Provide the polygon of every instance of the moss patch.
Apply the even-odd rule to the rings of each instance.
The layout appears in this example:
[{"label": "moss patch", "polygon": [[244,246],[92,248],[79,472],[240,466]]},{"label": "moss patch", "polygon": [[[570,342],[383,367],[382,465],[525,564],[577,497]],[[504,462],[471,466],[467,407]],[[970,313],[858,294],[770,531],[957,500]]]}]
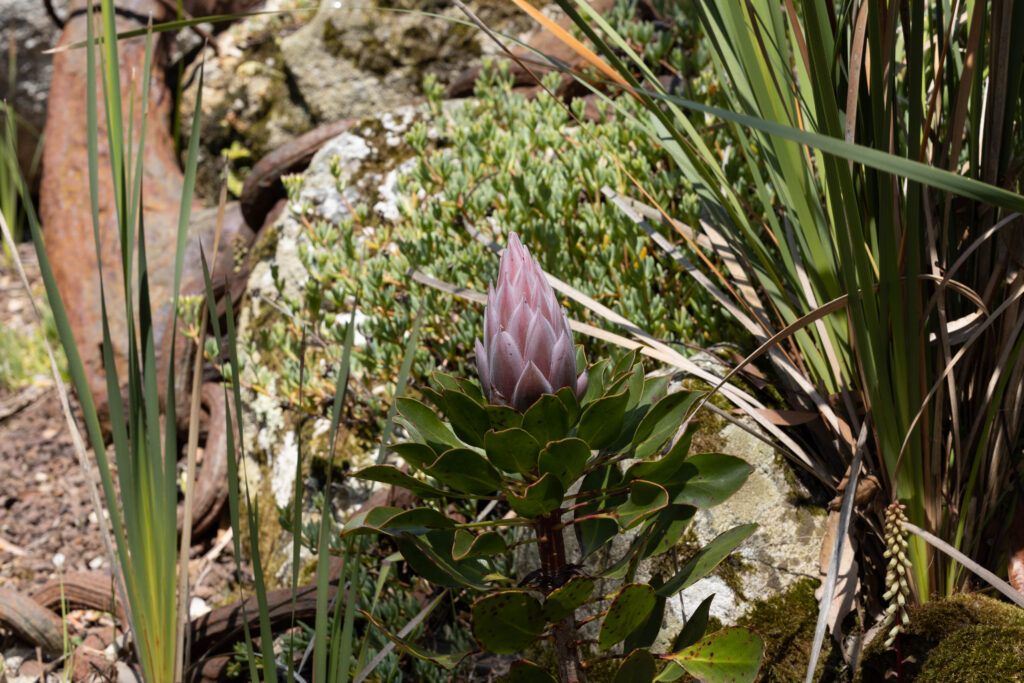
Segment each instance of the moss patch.
[{"label": "moss patch", "polygon": [[[957,595],[911,608],[908,629],[898,640],[904,660],[902,674],[905,680],[934,681],[1024,681],[1024,610],[976,593]],[[886,672],[896,670],[896,654],[894,649],[885,650],[881,634],[867,648],[858,680],[867,681],[882,680]]]},{"label": "moss patch", "polygon": [[[800,580],[784,593],[769,599],[756,602],[751,610],[740,619],[738,624],[755,629],[764,637],[767,645],[767,653],[758,680],[778,682],[804,681],[814,636],[818,610],[814,592],[819,582],[813,579],[806,578]],[[826,637],[817,667],[814,680],[821,682],[841,680],[839,671],[843,664],[838,650],[833,648],[831,638]]]},{"label": "moss patch", "polygon": [[958,631],[944,640],[932,651],[917,680],[932,683],[981,683],[989,681],[1024,681],[1024,629],[994,626],[969,626]]}]

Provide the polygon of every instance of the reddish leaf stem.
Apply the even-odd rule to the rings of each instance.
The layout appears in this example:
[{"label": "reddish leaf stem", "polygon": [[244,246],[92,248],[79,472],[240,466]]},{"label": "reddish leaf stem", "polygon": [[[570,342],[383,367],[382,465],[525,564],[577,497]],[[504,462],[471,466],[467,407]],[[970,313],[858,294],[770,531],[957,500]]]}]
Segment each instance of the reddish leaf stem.
[{"label": "reddish leaf stem", "polygon": [[[534,528],[538,539],[542,571],[546,577],[552,578],[562,575],[566,570],[568,565],[561,522],[562,511],[560,509],[534,520]],[[586,675],[583,668],[578,647],[574,610],[564,619],[554,626],[553,633],[556,659],[558,663],[559,678],[561,683],[587,683]]]}]

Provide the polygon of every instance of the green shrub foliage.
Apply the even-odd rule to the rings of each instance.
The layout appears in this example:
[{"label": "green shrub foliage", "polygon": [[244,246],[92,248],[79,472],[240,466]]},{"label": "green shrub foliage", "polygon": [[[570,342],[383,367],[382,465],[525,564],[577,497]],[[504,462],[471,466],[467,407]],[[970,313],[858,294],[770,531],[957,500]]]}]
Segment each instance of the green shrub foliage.
[{"label": "green shrub foliage", "polygon": [[[389,464],[369,466],[356,474],[361,478],[407,488],[424,503],[413,509],[378,507],[358,514],[345,525],[343,536],[378,535],[389,537],[415,572],[434,584],[478,593],[470,614],[477,647],[500,655],[524,652],[539,642],[554,641],[561,681],[575,676],[566,661],[582,662],[619,651],[628,656],[620,663],[630,681],[653,681],[657,669],[670,681],[679,667],[704,680],[753,680],[764,656],[764,641],[756,632],[739,626],[704,635],[667,653],[648,653],[659,632],[665,601],[707,575],[755,530],[756,524],[740,525],[716,537],[675,574],[657,585],[636,582],[639,564],[672,548],[686,531],[697,509],[720,504],[744,484],[751,467],[739,458],[719,453],[689,454],[692,429],[672,439],[701,394],[685,391],[665,395],[666,378],[647,379],[632,353],[613,362],[604,359],[589,368],[589,387],[580,400],[569,387],[542,396],[523,412],[486,402],[476,383],[436,372],[433,386],[422,391],[434,408],[414,398],[399,399],[395,420],[409,437],[391,447],[407,463],[407,470]],[[503,560],[511,551],[509,528],[532,528],[539,555],[539,566],[522,579],[507,574]],[[469,521],[449,513],[448,499],[492,500],[507,515]],[[597,642],[580,641],[575,611],[586,603],[597,604]],[[453,668],[471,650],[439,657],[396,637],[395,641],[413,655]],[[565,540],[571,534],[583,557],[573,563]],[[615,588],[608,595],[596,590],[598,578],[604,580]]]}]

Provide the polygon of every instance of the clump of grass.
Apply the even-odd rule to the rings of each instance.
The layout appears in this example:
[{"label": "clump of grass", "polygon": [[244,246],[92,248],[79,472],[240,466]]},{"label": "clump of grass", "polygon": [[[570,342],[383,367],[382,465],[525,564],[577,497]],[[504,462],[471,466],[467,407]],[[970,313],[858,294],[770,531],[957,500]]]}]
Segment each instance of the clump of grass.
[{"label": "clump of grass", "polygon": [[[21,329],[11,326],[0,327],[0,389],[15,391],[49,375],[50,369],[49,360],[43,340],[48,340],[54,347],[58,346],[59,341],[51,310],[44,306],[41,311],[43,315],[43,328],[35,327],[28,329]],[[57,357],[62,375],[67,376],[66,357],[60,352]]]}]

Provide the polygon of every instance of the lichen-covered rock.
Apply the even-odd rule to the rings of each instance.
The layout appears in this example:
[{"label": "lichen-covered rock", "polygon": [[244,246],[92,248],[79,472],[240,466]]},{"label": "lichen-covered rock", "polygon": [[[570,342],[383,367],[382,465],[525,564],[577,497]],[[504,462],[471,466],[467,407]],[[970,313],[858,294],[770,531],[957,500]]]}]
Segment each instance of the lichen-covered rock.
[{"label": "lichen-covered rock", "polygon": [[[401,2],[320,3],[309,0],[268,0],[266,7],[280,13],[249,17],[237,22],[217,38],[217,48],[208,47],[186,75],[187,87],[183,94],[182,121],[189,122],[194,112],[198,85],[197,71],[201,60],[204,66],[197,193],[208,202],[215,202],[221,184],[222,154],[229,156],[229,189],[236,192],[254,162],[319,124],[372,115],[411,103],[420,96],[424,76],[435,75],[443,84],[479,61],[481,55],[495,50],[493,44],[476,29],[450,20],[466,18],[448,3],[405,0]],[[517,35],[534,27],[526,16],[505,0],[478,0],[468,3],[488,25],[500,32]],[[424,12],[440,13],[449,19],[427,17]],[[182,126],[183,135],[187,138],[188,125]]]},{"label": "lichen-covered rock", "polygon": [[[401,137],[414,122],[426,118],[419,108],[405,107],[363,120],[324,145],[313,158],[302,178],[297,197],[262,235],[254,250],[250,276],[240,312],[238,337],[245,348],[247,378],[265,389],[249,395],[242,433],[246,450],[265,463],[275,503],[283,507],[291,501],[297,458],[326,457],[327,419],[307,417],[284,407],[288,398],[274,394],[284,360],[260,338],[262,332],[287,320],[280,301],[297,299],[309,275],[300,258],[300,250],[309,244],[308,224],[322,219],[336,224],[351,216],[352,208],[361,204],[371,205],[378,221],[392,221],[398,217],[396,179],[399,169],[413,154]],[[341,458],[354,468],[365,466],[374,455],[350,447]],[[341,506],[355,506],[369,495],[368,487],[343,491]],[[303,450],[300,454],[298,432],[311,419],[316,427],[302,439]],[[359,239],[372,237],[372,230],[366,229]],[[313,367],[307,372],[322,373],[326,369]],[[359,316],[357,312],[357,346],[363,342],[358,335]],[[347,313],[338,313],[339,319],[347,319]]]},{"label": "lichen-covered rock", "polygon": [[280,47],[282,38],[295,31],[314,15],[306,0],[268,0],[264,9],[275,10],[277,14],[252,16],[236,22],[216,38],[218,46],[205,48],[186,74],[182,102],[182,141],[187,142],[198,93],[198,68],[203,67],[202,108],[200,122],[200,156],[197,171],[197,195],[209,202],[215,202],[221,183],[222,151],[230,158],[229,188],[237,194],[247,169],[259,159],[315,126],[316,120],[294,92],[294,84],[286,66]]},{"label": "lichen-covered rock", "polygon": [[[774,448],[741,427],[731,423],[718,432],[723,452],[743,458],[754,467],[743,487],[725,502],[715,507],[698,511],[693,523],[692,553],[720,534],[738,525],[756,521],[759,529],[733,553],[713,575],[687,589],[666,604],[665,631],[675,634],[682,627],[682,609],[689,613],[709,595],[716,594],[709,613],[727,624],[733,624],[757,601],[782,593],[802,578],[819,578],[818,555],[828,519],[823,511],[802,503],[810,496],[790,473],[788,465]],[[746,426],[753,431],[757,429],[751,422]]]},{"label": "lichen-covered rock", "polygon": [[[489,40],[477,29],[452,20],[465,21],[465,16],[448,2],[413,0],[388,1],[377,0],[363,3],[327,3],[309,24],[281,41],[281,50],[298,90],[313,116],[322,122],[367,115],[407,103],[419,94],[423,77],[431,73],[445,84],[480,56]],[[530,22],[512,4],[498,0],[477,0],[468,3],[487,25],[501,32],[526,30]],[[439,14],[444,18],[427,16],[425,12]]]}]

